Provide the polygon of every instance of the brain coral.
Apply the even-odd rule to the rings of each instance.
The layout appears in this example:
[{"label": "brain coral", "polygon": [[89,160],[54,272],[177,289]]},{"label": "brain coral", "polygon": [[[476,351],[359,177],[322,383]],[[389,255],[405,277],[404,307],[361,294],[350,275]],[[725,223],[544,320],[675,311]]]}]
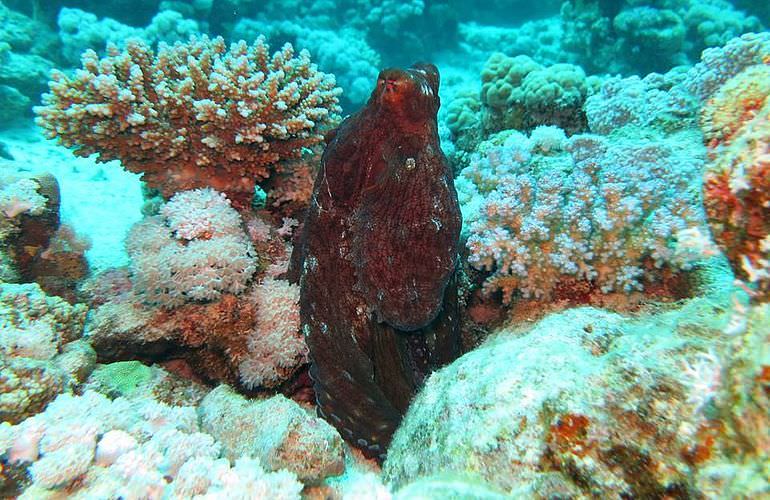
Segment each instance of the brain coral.
[{"label": "brain coral", "polygon": [[241,41],[228,47],[222,38],[209,39],[205,36],[171,46],[161,43],[156,54],[144,41],[136,39],[127,41],[125,52],[110,46],[107,57],[101,59],[90,49],[82,55],[82,68],[70,76],[58,71],[52,73],[50,92],[43,96],[43,106],[37,107],[38,121],[48,137],[55,138],[81,156],[99,153],[98,161],[118,159],[131,171],[144,174],[145,181],[168,197],[178,191],[209,186],[227,193],[238,203],[250,201],[256,183],[270,176],[271,170],[283,162],[301,157],[303,150],[321,143],[324,132],[337,121],[339,91],[333,77],[318,71],[305,50],[297,56],[289,43],[272,56],[262,36],[251,45]]},{"label": "brain coral", "polygon": [[612,139],[588,134],[559,139],[553,127],[544,127],[528,138],[517,132],[504,132],[479,147],[481,152],[461,174],[457,183],[465,220],[469,222],[469,261],[476,268],[494,271],[486,285],[489,290],[501,289],[508,302],[516,291],[527,297],[552,297],[558,288],[572,281],[586,282],[603,292],[642,290],[643,283],[661,280],[660,267],[675,266],[672,249],[675,234],[680,230],[698,224],[701,219],[697,185],[704,153],[692,137],[657,139]]},{"label": "brain coral", "polygon": [[147,303],[173,308],[188,302],[214,300],[224,293],[238,294],[245,289],[257,266],[253,249],[241,225],[240,217],[223,194],[207,188],[178,193],[162,208],[159,216],[149,217],[133,226],[127,238],[127,248],[131,261],[132,279],[136,290]]}]

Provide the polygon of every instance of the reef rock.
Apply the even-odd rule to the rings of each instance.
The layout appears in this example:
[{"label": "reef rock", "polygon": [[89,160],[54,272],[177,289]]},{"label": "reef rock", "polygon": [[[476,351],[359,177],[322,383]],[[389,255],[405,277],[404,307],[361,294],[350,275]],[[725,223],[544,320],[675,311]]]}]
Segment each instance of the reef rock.
[{"label": "reef rock", "polygon": [[533,326],[504,330],[477,349],[432,375],[414,402],[393,439],[383,470],[386,480],[397,489],[417,479],[442,474],[474,474],[515,497],[540,498],[592,497],[611,498],[713,497],[750,497],[770,491],[761,463],[767,463],[767,438],[768,414],[767,347],[767,305],[750,311],[738,338],[730,327],[736,322],[727,304],[746,300],[727,286],[724,291],[711,297],[694,299],[675,309],[635,319],[592,308],[578,308],[549,316]]},{"label": "reef rock", "polygon": [[258,458],[263,465],[272,470],[286,469],[296,474],[303,483],[315,485],[327,477],[341,474],[344,469],[343,442],[339,435],[328,423],[312,416],[296,403],[279,395],[268,399],[251,401],[244,398],[224,384],[209,393],[202,401],[198,411],[203,429],[217,439],[223,445],[223,456],[232,460],[243,457]]}]

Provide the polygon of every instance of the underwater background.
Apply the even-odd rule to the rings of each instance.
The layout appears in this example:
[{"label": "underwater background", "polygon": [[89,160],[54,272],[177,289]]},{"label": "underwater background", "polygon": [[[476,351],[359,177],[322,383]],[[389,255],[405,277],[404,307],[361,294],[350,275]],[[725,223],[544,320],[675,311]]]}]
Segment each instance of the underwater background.
[{"label": "underwater background", "polygon": [[0,498],[341,498],[770,498],[770,2],[758,0],[437,0],[0,0]]}]

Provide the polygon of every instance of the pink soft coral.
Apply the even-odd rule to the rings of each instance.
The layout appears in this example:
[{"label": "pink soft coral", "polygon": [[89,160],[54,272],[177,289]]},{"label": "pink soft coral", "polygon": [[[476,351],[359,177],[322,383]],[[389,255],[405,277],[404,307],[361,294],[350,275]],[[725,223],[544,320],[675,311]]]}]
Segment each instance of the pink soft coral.
[{"label": "pink soft coral", "polygon": [[308,349],[300,330],[299,303],[299,287],[284,280],[266,278],[261,284],[256,286],[252,296],[257,305],[257,320],[255,328],[248,340],[248,352],[239,367],[241,380],[244,385],[251,388],[260,386],[273,387],[289,377],[299,366],[307,362]]}]

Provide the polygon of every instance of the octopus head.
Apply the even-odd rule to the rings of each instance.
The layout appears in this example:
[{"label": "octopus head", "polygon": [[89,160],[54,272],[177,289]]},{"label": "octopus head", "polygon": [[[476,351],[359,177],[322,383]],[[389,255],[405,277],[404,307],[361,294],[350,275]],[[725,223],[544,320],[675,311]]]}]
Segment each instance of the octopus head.
[{"label": "octopus head", "polygon": [[421,121],[436,116],[440,103],[438,94],[439,82],[439,73],[435,65],[427,63],[418,63],[407,69],[392,68],[381,71],[378,77],[377,85],[371,97],[370,104],[376,104],[380,111],[385,112],[391,115],[400,116],[411,121]]}]

